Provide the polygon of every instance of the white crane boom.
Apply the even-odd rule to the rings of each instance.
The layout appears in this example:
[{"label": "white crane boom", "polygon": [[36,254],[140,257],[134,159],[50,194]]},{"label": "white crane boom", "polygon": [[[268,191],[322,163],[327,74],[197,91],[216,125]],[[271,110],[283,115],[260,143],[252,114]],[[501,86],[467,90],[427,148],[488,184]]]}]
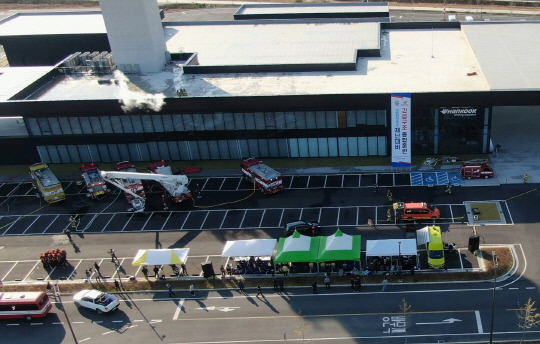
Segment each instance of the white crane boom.
[{"label": "white crane boom", "polygon": [[[153,180],[159,183],[169,192],[172,197],[177,198],[185,199],[187,194],[191,198],[189,189],[187,187],[189,181],[186,175],[168,175],[149,173],[128,172],[120,171],[100,171],[102,177],[118,187],[119,182],[113,183],[114,180],[125,179]],[[125,192],[126,188],[122,187]]]}]

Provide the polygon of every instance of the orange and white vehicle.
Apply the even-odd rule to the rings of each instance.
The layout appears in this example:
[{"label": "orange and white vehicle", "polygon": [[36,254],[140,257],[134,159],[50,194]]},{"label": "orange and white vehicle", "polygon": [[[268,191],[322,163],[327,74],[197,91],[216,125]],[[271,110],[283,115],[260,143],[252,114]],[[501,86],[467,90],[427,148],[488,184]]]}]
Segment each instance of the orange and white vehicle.
[{"label": "orange and white vehicle", "polygon": [[87,188],[87,197],[94,199],[98,198],[99,196],[103,196],[110,192],[105,182],[101,176],[98,167],[95,163],[89,163],[87,164],[83,164],[80,169],[82,173],[82,176],[86,184]]},{"label": "orange and white vehicle", "polygon": [[0,292],[0,319],[23,319],[30,320],[34,318],[41,318],[48,314],[52,307],[52,306],[49,296],[44,292]]},{"label": "orange and white vehicle", "polygon": [[461,167],[461,174],[462,178],[470,179],[475,178],[490,178],[494,176],[494,172],[491,166],[487,162],[483,161],[475,162],[474,160],[469,162],[464,162]]},{"label": "orange and white vehicle", "polygon": [[[125,195],[128,202],[132,207],[130,210],[137,212],[142,212],[145,208],[145,200],[146,196],[143,184],[141,179],[135,178],[127,178],[123,179],[118,179],[117,182],[120,182],[123,186],[123,190],[129,190],[125,191]],[[132,172],[136,172],[135,166],[129,161],[124,161],[116,164],[115,171]]]},{"label": "orange and white vehicle", "polygon": [[411,220],[440,219],[440,210],[436,207],[428,204],[424,202],[412,202],[408,203],[398,202],[393,204],[393,207],[396,212],[396,217],[400,218],[403,220]]},{"label": "orange and white vehicle", "polygon": [[150,163],[148,167],[149,172],[163,177],[161,178],[151,179],[158,182],[161,186],[165,194],[167,194],[172,201],[176,203],[179,203],[186,200],[192,199],[192,193],[187,187],[189,181],[186,175],[174,175],[171,168],[164,160],[158,162]]},{"label": "orange and white vehicle", "polygon": [[279,192],[283,190],[283,184],[281,174],[259,160],[255,158],[248,158],[250,159],[243,160],[241,164],[241,169],[244,176],[247,181],[252,183],[264,193],[271,194]]}]

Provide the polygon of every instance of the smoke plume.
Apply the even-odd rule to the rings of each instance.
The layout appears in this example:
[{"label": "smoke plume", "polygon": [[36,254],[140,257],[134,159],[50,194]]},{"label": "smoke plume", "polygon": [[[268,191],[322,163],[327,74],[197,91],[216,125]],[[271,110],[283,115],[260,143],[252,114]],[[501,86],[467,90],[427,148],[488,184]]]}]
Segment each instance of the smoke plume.
[{"label": "smoke plume", "polygon": [[128,87],[129,80],[121,71],[117,70],[114,73],[114,77],[118,82],[120,89],[120,97],[119,102],[123,111],[126,112],[131,112],[135,110],[150,110],[156,112],[160,111],[163,106],[165,105],[163,93],[153,94],[142,92],[131,91]]}]

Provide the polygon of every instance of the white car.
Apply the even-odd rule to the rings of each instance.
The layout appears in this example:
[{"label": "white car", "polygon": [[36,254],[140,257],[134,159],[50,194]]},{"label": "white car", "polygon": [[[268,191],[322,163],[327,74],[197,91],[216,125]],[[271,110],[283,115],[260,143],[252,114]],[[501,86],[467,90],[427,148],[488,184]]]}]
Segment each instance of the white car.
[{"label": "white car", "polygon": [[96,311],[98,314],[111,312],[117,309],[119,305],[119,301],[116,297],[109,294],[104,293],[98,290],[82,290],[75,294],[73,298],[74,303],[78,307],[82,307],[90,309]]}]

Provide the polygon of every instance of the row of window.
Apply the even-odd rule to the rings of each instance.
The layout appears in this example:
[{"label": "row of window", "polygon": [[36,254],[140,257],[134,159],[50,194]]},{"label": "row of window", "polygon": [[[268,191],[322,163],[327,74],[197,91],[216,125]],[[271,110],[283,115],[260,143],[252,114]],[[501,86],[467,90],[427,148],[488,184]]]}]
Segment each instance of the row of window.
[{"label": "row of window", "polygon": [[373,137],[315,138],[269,139],[237,140],[189,141],[154,142],[126,144],[59,145],[38,146],[38,152],[43,162],[50,163],[112,162],[125,161],[180,160],[234,159],[238,160],[248,157],[285,157],[289,158],[306,157],[352,157],[374,155],[387,156],[387,142],[385,136],[377,136]]},{"label": "row of window", "polygon": [[[222,130],[281,130],[338,128],[338,111],[318,111],[316,112],[282,112],[236,113],[188,114],[153,114],[110,116],[27,118],[27,123],[31,135],[67,135],[100,134],[145,133]],[[359,110],[346,112],[346,127],[353,127],[361,125],[387,125],[386,110]]]}]

